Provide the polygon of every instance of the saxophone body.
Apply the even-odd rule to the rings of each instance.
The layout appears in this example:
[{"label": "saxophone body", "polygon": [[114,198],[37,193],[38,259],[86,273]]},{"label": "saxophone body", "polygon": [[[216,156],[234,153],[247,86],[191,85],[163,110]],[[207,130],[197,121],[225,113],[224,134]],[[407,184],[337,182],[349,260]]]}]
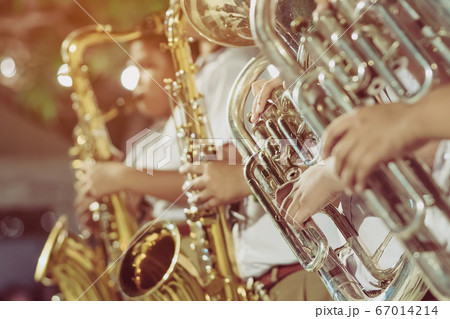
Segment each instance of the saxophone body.
[{"label": "saxophone body", "polygon": [[[218,207],[208,210],[201,210],[191,204],[185,211],[190,231],[191,246],[199,258],[199,269],[196,269],[186,256],[179,249],[180,236],[173,224],[162,222],[150,222],[139,230],[129,250],[125,255],[120,269],[120,280],[122,291],[128,296],[135,299],[156,300],[254,300],[268,299],[261,288],[244,284],[237,274],[233,252],[232,235],[228,227],[224,207]],[[177,128],[177,137],[182,163],[195,162],[215,153],[215,148],[212,144],[204,145],[207,140],[211,138],[205,113],[202,105],[203,99],[196,86],[194,75],[196,69],[191,57],[190,48],[184,33],[184,20],[179,4],[174,4],[166,13],[166,24],[167,48],[172,55],[176,76],[175,80],[166,80],[166,89],[176,103],[172,104],[173,117]],[[168,244],[170,248],[162,248],[163,244]],[[196,176],[188,176],[189,179]],[[197,144],[200,140],[202,145]]]},{"label": "saxophone body", "polygon": [[[407,103],[416,103],[433,88],[449,81],[449,36],[448,13],[443,2],[439,1],[426,2],[413,0],[385,1],[363,1],[341,0],[331,1],[331,9],[315,16],[311,25],[300,23],[296,24],[303,34],[300,41],[316,67],[306,73],[298,62],[296,53],[286,49],[286,45],[275,31],[275,18],[272,12],[279,1],[269,0],[255,3],[251,17],[253,31],[258,42],[271,61],[278,67],[283,78],[294,86],[292,97],[295,107],[319,137],[330,122],[338,116],[355,108],[377,103],[386,89],[389,93],[389,97]],[[433,213],[448,221],[450,210],[449,203],[422,164],[412,156],[401,160],[396,160],[379,166],[376,172],[370,177],[368,187],[360,196],[373,214],[383,220],[403,245],[409,258],[419,266],[428,285],[439,299],[448,299],[450,295],[450,255],[445,246],[425,221],[427,216]],[[405,81],[405,74],[417,85],[411,85]],[[304,17],[298,17],[300,21],[305,21]]]},{"label": "saxophone body", "polygon": [[[114,263],[128,246],[131,238],[138,228],[135,219],[126,208],[126,197],[123,191],[103,197],[100,201],[92,203],[89,207],[93,219],[96,223],[93,232],[83,231],[88,234],[86,239],[71,233],[67,229],[66,218],[59,219],[51,233],[39,260],[34,280],[49,284],[57,284],[66,300],[122,300],[116,282],[116,269]],[[70,76],[73,82],[73,92],[71,96],[73,102],[73,106],[78,118],[78,123],[74,129],[75,146],[70,150],[70,155],[75,158],[72,163],[76,178],[81,175],[80,166],[83,161],[105,161],[112,160],[113,147],[105,123],[103,115],[99,109],[89,78],[88,68],[84,63],[84,54],[90,47],[111,41],[122,43],[138,39],[143,33],[143,29],[137,29],[130,32],[118,33],[111,32],[110,27],[88,26],[71,33],[63,42],[61,51],[64,62],[68,64]],[[157,30],[158,20],[156,16],[151,20],[147,21],[147,27]]]}]

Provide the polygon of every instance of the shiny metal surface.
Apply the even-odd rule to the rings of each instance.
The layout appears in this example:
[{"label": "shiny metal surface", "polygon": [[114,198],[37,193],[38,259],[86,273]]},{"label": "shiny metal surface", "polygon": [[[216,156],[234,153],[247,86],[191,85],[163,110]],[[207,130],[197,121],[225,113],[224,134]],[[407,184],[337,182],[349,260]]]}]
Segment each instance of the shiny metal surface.
[{"label": "shiny metal surface", "polygon": [[[394,98],[407,103],[417,102],[433,87],[448,81],[449,77],[448,50],[450,46],[448,35],[448,12],[437,1],[429,5],[419,0],[383,1],[354,1],[348,0],[332,1],[332,9],[314,17],[312,30],[303,29],[304,35],[301,40],[316,68],[305,74],[294,54],[286,54],[288,47],[272,30],[275,19],[272,9],[278,5],[276,0],[256,1],[252,18],[256,39],[272,62],[280,69],[282,78],[295,85],[293,97],[296,106],[317,135],[321,135],[325,128],[334,118],[357,107],[376,103],[384,89],[388,88]],[[441,299],[448,299],[450,295],[450,255],[434,232],[424,224],[425,217],[432,210],[438,211],[441,217],[448,220],[450,213],[449,204],[426,170],[413,158],[382,165],[370,180],[369,187],[362,195],[372,212],[383,219],[403,244],[412,260],[418,264],[434,293]],[[419,84],[416,90],[403,81],[399,71],[406,72]]]},{"label": "shiny metal surface", "polygon": [[175,225],[167,222],[159,222],[155,223],[152,221],[142,227],[140,231],[135,235],[131,242],[133,243],[124,257],[121,263],[119,278],[120,278],[120,287],[125,294],[133,299],[162,301],[175,300],[182,301],[207,300],[211,300],[211,296],[205,293],[202,283],[198,280],[199,276],[197,269],[180,250],[180,235]]},{"label": "shiny metal surface", "polygon": [[82,238],[68,231],[67,226],[67,216],[60,217],[51,231],[39,258],[34,277],[35,281],[40,282],[45,285],[57,285],[64,299],[68,301],[114,301],[121,300],[119,293],[109,275],[102,275],[106,268],[104,260],[98,258],[95,252]]},{"label": "shiny metal surface", "polygon": [[[346,241],[346,245],[333,249],[322,231],[311,218],[306,222],[303,230],[298,230],[291,226],[279,212],[279,206],[276,201],[276,192],[280,186],[289,181],[295,180],[301,174],[301,170],[295,157],[299,157],[290,143],[286,145],[287,149],[291,148],[284,157],[289,159],[283,164],[281,160],[280,147],[275,141],[279,140],[275,129],[280,126],[272,127],[270,123],[273,108],[279,108],[279,102],[271,103],[262,119],[254,125],[250,133],[246,127],[244,111],[247,97],[251,89],[251,85],[267,67],[268,61],[261,58],[256,58],[251,61],[241,73],[234,85],[228,105],[229,111],[229,121],[233,134],[238,142],[237,147],[242,156],[246,158],[245,173],[249,186],[261,205],[263,206],[305,270],[312,271],[317,271],[332,297],[336,300],[420,300],[427,290],[421,279],[419,270],[407,259],[400,257],[397,264],[389,268],[379,267],[379,261],[392,237],[388,236],[375,253],[371,254],[360,239],[357,232],[346,218],[330,205],[323,210],[333,221],[335,225]],[[366,291],[355,276],[348,271],[340,256],[350,249],[362,262],[366,269],[378,282],[379,289],[375,291]],[[300,148],[305,141],[300,138],[296,137]],[[271,144],[261,142],[261,139],[271,140],[275,142]],[[279,101],[275,96],[271,100]],[[297,121],[302,121],[301,117],[297,117]],[[284,117],[278,113],[279,119]],[[285,105],[280,109],[287,109]]]},{"label": "shiny metal surface", "polygon": [[211,1],[205,0],[181,0],[181,4],[187,18],[197,32],[207,39],[218,44],[226,46],[249,46],[254,45],[250,28],[249,18],[250,0]]}]

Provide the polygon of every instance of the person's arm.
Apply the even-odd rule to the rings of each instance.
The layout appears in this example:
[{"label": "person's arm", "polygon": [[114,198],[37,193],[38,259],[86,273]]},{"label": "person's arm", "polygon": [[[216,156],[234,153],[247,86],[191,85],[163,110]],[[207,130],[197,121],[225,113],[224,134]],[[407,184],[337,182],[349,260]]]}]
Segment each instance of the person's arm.
[{"label": "person's arm", "polygon": [[355,192],[361,192],[364,188],[368,177],[377,165],[413,152],[429,142],[438,139],[450,139],[450,127],[447,122],[450,117],[450,85],[446,85],[433,91],[414,105],[407,105],[403,103],[385,104],[365,107],[343,115],[330,124],[323,135],[324,146],[323,151],[325,157],[332,155],[336,157],[335,169],[346,189]]},{"label": "person's arm", "polygon": [[172,202],[175,204],[186,204],[187,201],[182,190],[184,179],[177,170],[157,171],[153,171],[153,175],[149,175],[143,172],[125,166],[125,170],[127,171],[124,185],[126,189],[142,194],[147,194],[157,198]]},{"label": "person's arm", "polygon": [[413,105],[407,115],[407,120],[410,125],[416,126],[418,138],[423,140],[442,139],[450,139],[450,127],[449,123],[450,115],[450,84],[447,84],[436,89],[431,92],[423,99]]},{"label": "person's arm", "polygon": [[119,191],[126,190],[143,195],[147,194],[157,198],[169,201],[179,205],[187,204],[187,200],[182,189],[184,178],[176,170],[166,171],[153,171],[153,176],[126,166],[120,162],[99,162],[93,166],[86,167],[84,175],[80,181],[78,195],[75,204],[77,211],[83,212],[91,202],[100,198],[105,195]]}]

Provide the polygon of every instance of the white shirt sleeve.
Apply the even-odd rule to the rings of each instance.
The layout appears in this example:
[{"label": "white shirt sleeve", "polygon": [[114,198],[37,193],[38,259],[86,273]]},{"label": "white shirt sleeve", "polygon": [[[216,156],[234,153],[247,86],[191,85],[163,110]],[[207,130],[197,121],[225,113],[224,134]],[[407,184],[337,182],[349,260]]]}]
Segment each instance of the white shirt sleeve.
[{"label": "white shirt sleeve", "polygon": [[216,139],[217,144],[222,145],[226,144],[232,137],[231,133],[228,128],[227,105],[228,97],[235,81],[240,72],[249,60],[259,52],[256,48],[223,48],[208,57],[207,62],[199,71],[196,80],[199,92],[203,94],[205,102],[207,115],[214,139]]}]

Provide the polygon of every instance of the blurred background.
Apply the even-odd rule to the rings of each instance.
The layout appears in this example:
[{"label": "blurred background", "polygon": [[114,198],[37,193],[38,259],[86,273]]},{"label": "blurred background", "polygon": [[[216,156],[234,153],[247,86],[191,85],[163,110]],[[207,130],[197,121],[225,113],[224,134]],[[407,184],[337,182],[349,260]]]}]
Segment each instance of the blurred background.
[{"label": "blurred background", "polygon": [[[72,144],[72,131],[77,119],[71,104],[71,79],[64,76],[64,67],[60,53],[61,43],[70,32],[83,26],[95,23],[86,12],[101,24],[110,24],[115,31],[128,31],[150,13],[163,9],[166,1],[156,0],[134,0],[130,1],[116,0],[0,0],[0,300],[49,300],[55,291],[52,287],[45,287],[34,282],[33,276],[37,260],[47,237],[58,216],[68,214],[72,231],[78,231],[75,221],[73,208],[74,190],[74,178],[70,166],[68,151]],[[86,63],[89,67],[91,80],[100,107],[104,113],[125,103],[134,84],[127,83],[126,77],[128,56],[112,42],[94,48],[87,53]],[[133,112],[125,108],[117,117],[107,123],[113,143],[124,152],[126,139],[150,124]]]}]

